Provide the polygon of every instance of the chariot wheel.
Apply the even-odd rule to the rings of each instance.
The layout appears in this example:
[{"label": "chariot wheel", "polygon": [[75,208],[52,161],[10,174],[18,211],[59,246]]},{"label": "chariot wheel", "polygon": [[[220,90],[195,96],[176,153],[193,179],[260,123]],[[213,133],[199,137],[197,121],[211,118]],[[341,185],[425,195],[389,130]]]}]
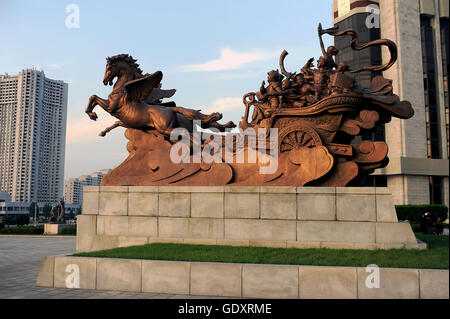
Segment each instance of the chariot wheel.
[{"label": "chariot wheel", "polygon": [[321,139],[319,135],[313,128],[306,126],[302,126],[298,124],[293,124],[281,130],[280,134],[279,143],[279,147],[280,153],[287,152],[302,146],[310,148],[322,145]]}]

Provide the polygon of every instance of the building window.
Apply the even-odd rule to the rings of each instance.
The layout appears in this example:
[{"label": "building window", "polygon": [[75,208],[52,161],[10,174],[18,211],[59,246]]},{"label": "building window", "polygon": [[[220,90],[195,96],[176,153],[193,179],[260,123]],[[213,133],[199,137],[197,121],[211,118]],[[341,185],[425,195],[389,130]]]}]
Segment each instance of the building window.
[{"label": "building window", "polygon": [[[351,38],[346,36],[344,37],[334,37],[334,46],[340,51],[336,58],[336,63],[345,63],[352,69],[356,69],[370,65],[382,65],[382,52],[381,47],[371,47],[364,50],[358,51],[353,50],[350,46]],[[355,30],[358,34],[360,43],[367,43],[381,38],[380,28],[372,28],[368,29],[366,25],[366,19],[370,13],[358,13],[352,15],[334,25],[341,30],[350,28]],[[352,144],[358,145],[362,140],[381,141],[385,141],[385,125],[381,124],[372,132],[364,132],[353,140]],[[354,78],[355,82],[362,87],[370,88],[374,77],[382,75],[379,71],[373,72],[366,71],[348,75]]]},{"label": "building window", "polygon": [[423,66],[424,86],[424,91],[425,95],[424,97],[426,116],[427,148],[427,152],[428,158],[441,158],[439,126],[439,120],[437,100],[436,79],[435,54],[434,37],[433,35],[432,18],[421,14],[421,31],[422,53]]},{"label": "building window", "polygon": [[443,188],[442,186],[443,182],[443,178],[439,176],[430,176],[429,179],[429,188],[430,200],[430,204],[442,204],[443,202]]}]

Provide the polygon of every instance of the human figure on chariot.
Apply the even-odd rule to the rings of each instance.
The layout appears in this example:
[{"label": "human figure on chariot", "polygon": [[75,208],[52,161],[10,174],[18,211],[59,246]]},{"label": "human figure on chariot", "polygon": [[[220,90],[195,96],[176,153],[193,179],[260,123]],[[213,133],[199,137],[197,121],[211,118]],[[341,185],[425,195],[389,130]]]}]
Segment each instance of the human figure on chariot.
[{"label": "human figure on chariot", "polygon": [[[298,107],[301,105],[294,105],[296,101],[297,99],[298,101],[298,92],[297,88],[291,78],[292,77],[286,77],[281,83],[281,87],[282,91],[280,92],[278,97],[279,99],[279,105],[284,108],[287,107]],[[302,107],[304,104],[303,102]]]},{"label": "human figure on chariot", "polygon": [[329,71],[324,57],[320,57],[317,63],[317,69],[313,69],[314,65],[313,64],[314,58],[310,58],[305,65],[301,70],[299,74],[303,76],[303,81],[310,85],[315,91],[314,95],[317,101],[320,97],[326,94],[329,78]]},{"label": "human figure on chariot", "polygon": [[339,53],[339,50],[334,46],[329,46],[326,51],[325,48],[322,37],[323,34],[331,34],[335,33],[338,29],[339,28],[332,28],[324,30],[323,31],[322,26],[320,23],[318,26],[318,33],[320,44],[321,49],[323,54],[322,59],[323,57],[324,68],[331,71],[331,70],[339,68],[335,61],[334,57]]},{"label": "human figure on chariot", "polygon": [[316,91],[315,94],[316,100],[318,100],[324,96],[325,96],[329,95],[329,85],[330,79],[328,67],[326,64],[326,60],[322,57],[320,57],[317,63],[317,69],[313,70],[313,86]]},{"label": "human figure on chariot", "polygon": [[314,58],[310,58],[307,62],[302,68],[300,72],[301,76],[302,75],[305,82],[312,84],[314,83],[314,69],[313,71],[314,63],[313,65]]},{"label": "human figure on chariot", "polygon": [[282,87],[282,83],[283,75],[278,72],[278,70],[273,70],[269,72],[268,73],[267,81],[269,83],[266,89],[264,86],[264,81],[260,89],[260,92],[268,97],[269,107],[272,108],[278,108],[280,105],[280,98],[279,94],[283,91]]},{"label": "human figure on chariot", "polygon": [[[267,82],[263,81],[258,92],[254,93],[254,95],[257,99],[257,103],[254,103],[254,111],[252,117],[252,122],[258,122],[266,117],[264,111],[268,109],[280,107],[283,102],[283,86],[282,81],[284,77],[278,70],[273,70],[268,73],[267,81],[269,82],[266,88],[266,83]],[[286,84],[283,85],[286,87]]]},{"label": "human figure on chariot", "polygon": [[[318,93],[316,89],[305,81],[304,77],[301,73],[295,75],[291,84],[290,87],[293,91],[293,98],[290,99],[290,103],[294,107],[303,107],[309,104],[314,103],[317,99],[316,97]],[[288,96],[288,98],[290,97],[292,96]]]}]

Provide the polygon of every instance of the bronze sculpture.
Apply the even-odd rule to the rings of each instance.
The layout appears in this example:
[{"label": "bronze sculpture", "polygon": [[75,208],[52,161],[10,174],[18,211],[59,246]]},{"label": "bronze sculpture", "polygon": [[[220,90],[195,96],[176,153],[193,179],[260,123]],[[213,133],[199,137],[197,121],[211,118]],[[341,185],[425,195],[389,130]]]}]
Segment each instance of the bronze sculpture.
[{"label": "bronze sculpture", "polygon": [[51,224],[65,224],[65,204],[64,199],[60,199],[60,203],[59,208],[58,210],[55,206],[52,206],[51,212],[51,216],[49,218],[48,222]]},{"label": "bronze sculpture", "polygon": [[[116,124],[102,132],[102,137],[114,127],[123,126],[127,128],[125,135],[130,141],[127,146],[130,155],[123,163],[103,178],[102,185],[177,185],[200,186],[215,185],[346,186],[359,177],[387,165],[388,161],[386,143],[365,141],[355,146],[351,144],[352,139],[363,132],[370,132],[382,123],[388,123],[393,116],[403,119],[412,117],[414,112],[409,102],[402,101],[394,94],[391,81],[379,76],[373,78],[371,89],[357,86],[348,74],[364,71],[384,71],[391,67],[397,59],[397,48],[391,40],[378,40],[359,46],[357,33],[351,29],[340,31],[335,28],[323,30],[319,23],[318,32],[322,54],[314,68],[314,58],[310,59],[298,72],[287,72],[284,66],[284,60],[288,53],[284,50],[280,57],[280,72],[274,69],[268,73],[268,85],[263,81],[259,91],[244,95],[245,113],[239,125],[240,133],[229,133],[225,136],[217,133],[235,126],[231,121],[224,125],[217,123],[223,116],[217,112],[207,116],[199,111],[180,107],[173,102],[162,102],[163,98],[172,97],[176,90],[162,90],[160,83],[163,74],[159,71],[144,75],[133,58],[127,55],[120,55],[108,58],[104,80],[105,85],[112,84],[114,77],[118,78],[107,101],[94,96],[90,98],[86,112],[93,121],[98,117],[92,111],[97,104],[119,119]],[[367,66],[357,70],[350,70],[348,66],[341,63],[337,65],[334,59],[338,51],[332,46],[326,49],[321,38],[325,33],[334,36],[352,36],[351,48],[361,50],[374,45],[386,45],[391,55],[389,62],[380,66]],[[276,168],[268,173],[260,174],[261,168],[269,165],[259,158],[253,162],[249,160],[257,148],[242,133],[252,131],[259,144],[261,136],[257,132],[262,129],[277,129],[277,137],[266,133],[258,149],[261,155],[277,160]],[[190,137],[183,160],[174,163],[171,153],[178,140],[171,137],[172,129],[184,128]],[[201,128],[216,128],[216,134],[210,135],[205,141],[196,139],[196,129],[191,122],[198,119]],[[274,154],[271,143],[273,137],[279,145]],[[199,153],[214,160],[198,159]],[[242,155],[247,159],[243,162],[236,159]],[[253,112],[249,121],[250,111],[253,106]],[[232,140],[231,145],[224,142]]]},{"label": "bronze sculpture", "polygon": [[48,222],[52,224],[57,223],[57,214],[56,207],[52,206],[51,211],[51,216],[49,218]]},{"label": "bronze sculpture", "polygon": [[154,129],[164,135],[170,135],[172,129],[180,126],[192,131],[192,120],[200,120],[203,125],[213,126],[222,130],[229,127],[233,127],[231,122],[223,126],[216,122],[221,119],[221,114],[215,113],[208,115],[204,115],[198,111],[176,106],[174,102],[166,104],[159,101],[163,98],[170,97],[175,93],[175,90],[162,90],[158,87],[162,79],[162,72],[158,71],[152,74],[143,74],[135,60],[130,56],[125,54],[121,54],[107,58],[107,63],[103,83],[106,85],[113,85],[113,78],[118,78],[114,85],[113,92],[109,95],[107,100],[102,99],[95,95],[91,96],[87,107],[85,111],[92,120],[97,120],[97,115],[93,110],[96,105],[100,106],[113,116],[119,119],[115,124],[101,132],[99,136],[104,136],[113,129],[119,126],[127,128],[146,130]]},{"label": "bronze sculpture", "polygon": [[57,219],[57,223],[63,224],[64,222],[65,224],[65,204],[64,199],[60,199],[60,205],[59,214]]}]

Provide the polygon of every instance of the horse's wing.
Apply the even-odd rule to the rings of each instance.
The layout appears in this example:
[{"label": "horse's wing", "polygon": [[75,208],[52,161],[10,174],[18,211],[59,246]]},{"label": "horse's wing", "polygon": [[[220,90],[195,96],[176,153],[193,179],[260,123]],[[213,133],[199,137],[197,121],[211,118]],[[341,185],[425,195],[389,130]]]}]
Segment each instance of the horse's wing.
[{"label": "horse's wing", "polygon": [[146,103],[151,104],[159,101],[165,98],[169,98],[171,97],[175,94],[176,90],[174,89],[169,90],[165,90],[157,88],[154,88],[150,93],[148,97],[145,99]]},{"label": "horse's wing", "polygon": [[127,101],[142,101],[146,99],[154,88],[157,88],[160,83],[162,79],[163,75],[161,71],[157,71],[157,72],[135,80],[130,81],[125,84],[125,88],[127,92],[127,98],[126,96]]}]

